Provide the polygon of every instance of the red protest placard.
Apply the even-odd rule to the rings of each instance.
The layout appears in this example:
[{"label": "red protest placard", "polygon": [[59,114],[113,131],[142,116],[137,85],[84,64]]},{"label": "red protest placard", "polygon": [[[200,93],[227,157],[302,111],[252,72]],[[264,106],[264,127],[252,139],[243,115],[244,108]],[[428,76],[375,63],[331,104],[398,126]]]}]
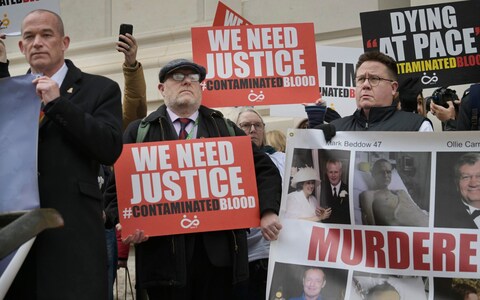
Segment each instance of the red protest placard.
[{"label": "red protest placard", "polygon": [[247,25],[251,25],[251,23],[233,10],[220,1],[218,3],[216,12],[213,24],[213,26],[226,26]]},{"label": "red protest placard", "polygon": [[143,229],[146,235],[155,236],[254,227],[259,226],[259,207],[251,144],[251,138],[245,136],[235,137],[200,139],[129,144],[124,145],[122,154],[115,164],[115,173],[120,222],[122,226],[122,236],[126,237],[137,229]]},{"label": "red protest placard", "polygon": [[194,61],[206,67],[207,75],[203,85],[203,104],[212,107],[247,106],[312,102],[319,97],[318,74],[313,23],[300,23],[298,24],[286,24],[239,26],[205,27],[192,28],[192,44]]}]

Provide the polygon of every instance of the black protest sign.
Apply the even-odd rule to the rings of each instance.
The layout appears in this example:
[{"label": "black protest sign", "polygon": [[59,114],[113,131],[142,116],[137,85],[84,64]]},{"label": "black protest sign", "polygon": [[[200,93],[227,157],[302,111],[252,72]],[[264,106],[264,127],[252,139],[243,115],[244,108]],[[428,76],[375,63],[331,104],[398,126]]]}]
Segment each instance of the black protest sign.
[{"label": "black protest sign", "polygon": [[365,51],[378,50],[394,58],[397,62],[399,80],[403,80],[409,77],[420,77],[424,88],[470,83],[480,81],[480,19],[478,15],[480,8],[480,1],[463,1],[457,2],[362,13],[360,13],[363,41]]}]

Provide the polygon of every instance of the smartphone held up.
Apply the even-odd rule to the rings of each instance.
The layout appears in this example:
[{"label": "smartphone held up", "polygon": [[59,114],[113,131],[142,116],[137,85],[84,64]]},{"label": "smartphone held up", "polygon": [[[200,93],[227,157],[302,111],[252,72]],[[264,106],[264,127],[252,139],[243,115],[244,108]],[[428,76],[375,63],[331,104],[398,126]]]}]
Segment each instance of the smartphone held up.
[{"label": "smartphone held up", "polygon": [[[119,34],[122,35],[126,35],[128,32],[131,35],[133,35],[133,25],[131,24],[121,24],[119,30]],[[126,42],[120,38],[122,37],[119,37],[119,41],[124,42]]]}]

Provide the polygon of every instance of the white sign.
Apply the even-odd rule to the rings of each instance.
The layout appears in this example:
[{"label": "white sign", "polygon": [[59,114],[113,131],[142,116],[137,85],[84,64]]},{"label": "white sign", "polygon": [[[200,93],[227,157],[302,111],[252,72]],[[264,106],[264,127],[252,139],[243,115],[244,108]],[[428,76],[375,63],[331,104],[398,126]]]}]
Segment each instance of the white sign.
[{"label": "white sign", "polygon": [[[355,66],[359,57],[364,51],[360,48],[338,47],[319,45],[317,42],[316,48],[318,67],[318,71],[320,90],[322,94],[322,99],[327,101],[327,106],[334,109],[342,116],[347,116],[352,114],[356,110],[355,89]],[[276,116],[299,117],[307,117],[305,110],[303,105],[295,104],[289,105],[272,105],[270,108],[270,116]]]},{"label": "white sign", "polygon": [[[480,137],[469,135],[459,135],[455,132],[339,132],[329,143],[325,142],[322,130],[288,130],[285,179],[280,216],[283,227],[278,240],[271,243],[269,267],[269,299],[288,299],[301,296],[304,291],[303,278],[306,272],[324,274],[327,279],[320,293],[323,299],[364,299],[370,290],[385,288],[399,294],[401,299],[447,299],[445,295],[455,292],[456,284],[467,283],[477,287],[480,276],[480,220],[473,215],[480,197]],[[343,191],[337,197],[332,196],[333,185]],[[337,166],[336,177],[326,171]]]}]

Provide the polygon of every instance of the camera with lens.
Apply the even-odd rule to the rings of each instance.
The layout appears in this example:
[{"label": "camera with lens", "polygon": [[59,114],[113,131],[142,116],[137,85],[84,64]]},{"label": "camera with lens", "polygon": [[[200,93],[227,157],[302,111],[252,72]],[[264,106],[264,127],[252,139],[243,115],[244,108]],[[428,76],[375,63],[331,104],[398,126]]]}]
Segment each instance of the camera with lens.
[{"label": "camera with lens", "polygon": [[425,98],[426,107],[425,107],[428,112],[430,109],[430,104],[432,101],[436,104],[444,107],[447,108],[449,107],[447,102],[451,100],[454,104],[455,108],[456,111],[458,106],[454,101],[454,100],[458,100],[459,98],[456,93],[456,91],[451,89],[447,87],[441,87],[437,89],[436,89],[431,96]]}]

